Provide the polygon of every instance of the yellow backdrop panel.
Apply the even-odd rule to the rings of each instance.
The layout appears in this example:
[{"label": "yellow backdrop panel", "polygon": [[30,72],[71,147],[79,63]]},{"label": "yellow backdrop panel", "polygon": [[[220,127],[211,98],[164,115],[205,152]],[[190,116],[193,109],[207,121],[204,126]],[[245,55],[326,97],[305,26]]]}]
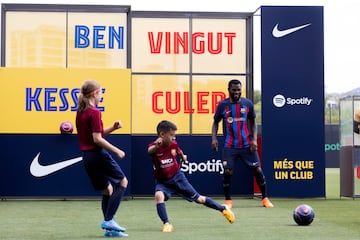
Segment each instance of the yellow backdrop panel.
[{"label": "yellow backdrop panel", "polygon": [[102,112],[104,127],[112,125],[115,120],[121,120],[123,124],[123,128],[113,133],[124,134],[129,134],[131,129],[130,112],[130,99],[131,91],[130,87],[131,73],[129,69],[90,69],[52,68],[48,69],[40,68],[0,68],[0,78],[3,83],[2,93],[0,96],[2,115],[0,127],[0,133],[29,133],[48,134],[59,133],[59,127],[61,122],[66,121],[72,122],[75,129],[75,120],[77,105],[77,99],[80,86],[85,80],[94,79],[100,83],[103,91],[103,95],[102,102],[98,105]]},{"label": "yellow backdrop panel", "polygon": [[132,75],[132,134],[156,134],[156,127],[159,121],[166,119],[173,122],[177,125],[178,129],[177,133],[182,134],[188,134],[190,127],[190,114],[186,113],[188,104],[189,96],[183,95],[189,92],[189,76],[175,76],[169,75],[165,76],[151,75]]}]

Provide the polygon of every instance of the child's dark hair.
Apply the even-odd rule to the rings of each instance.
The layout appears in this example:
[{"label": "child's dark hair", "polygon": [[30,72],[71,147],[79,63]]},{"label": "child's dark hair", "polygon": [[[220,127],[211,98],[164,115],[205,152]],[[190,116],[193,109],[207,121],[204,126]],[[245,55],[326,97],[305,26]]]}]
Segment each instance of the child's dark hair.
[{"label": "child's dark hair", "polygon": [[169,121],[165,120],[164,120],[160,122],[159,123],[157,126],[157,133],[159,136],[160,132],[164,132],[166,133],[170,131],[171,130],[177,131],[175,130],[177,130],[177,126],[173,123]]}]

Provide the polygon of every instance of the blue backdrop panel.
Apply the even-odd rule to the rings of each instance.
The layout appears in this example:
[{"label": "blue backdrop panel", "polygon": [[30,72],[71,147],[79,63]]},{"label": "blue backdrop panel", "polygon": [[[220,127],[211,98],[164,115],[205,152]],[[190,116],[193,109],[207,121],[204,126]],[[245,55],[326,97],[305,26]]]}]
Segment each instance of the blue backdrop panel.
[{"label": "blue backdrop panel", "polygon": [[[46,166],[76,158],[81,157],[81,153],[78,148],[77,135],[43,134],[0,134],[0,140],[3,150],[1,159],[0,178],[0,197],[91,197],[100,196],[100,192],[94,191],[83,167],[82,160],[45,176],[33,176],[30,171],[30,165],[40,152],[38,160],[41,165]],[[221,154],[211,150],[210,142],[211,136],[178,136],[177,139],[190,160],[182,168],[191,183],[201,194],[212,195],[223,195],[222,186],[222,174]],[[118,161],[129,180],[129,184],[126,195],[141,196],[154,196],[154,180],[152,174],[152,165],[150,157],[147,153],[147,146],[156,136],[109,135],[107,139],[112,143],[118,146],[126,152],[126,158]],[[253,194],[253,179],[251,174],[244,165],[239,164],[234,177],[233,191],[234,195],[248,196]]]},{"label": "blue backdrop panel", "polygon": [[320,197],[325,196],[325,158],[324,145],[325,141],[324,116],[324,64],[323,7],[318,6],[314,7],[310,6],[304,7],[263,6],[261,10],[261,59],[262,81],[262,124],[263,150],[263,165],[268,184],[268,192],[270,196],[287,197]]},{"label": "blue backdrop panel", "polygon": [[[101,194],[93,190],[92,186],[84,169],[82,161],[78,162],[47,175],[38,177],[32,175],[30,171],[30,165],[39,152],[39,163],[42,165],[49,165],[75,158],[81,157],[77,141],[77,135],[70,135],[50,134],[46,135],[16,134],[0,134],[0,140],[2,147],[2,152],[0,174],[0,197],[20,197],[35,196],[54,197],[58,196],[63,197],[99,196]],[[130,135],[111,135],[107,137],[111,142],[121,147],[129,155],[123,160],[119,160],[119,163],[130,180],[131,155],[130,140]],[[128,188],[126,195],[130,194],[132,188]]]},{"label": "blue backdrop panel", "polygon": [[[183,164],[182,169],[185,173],[189,181],[200,194],[211,195],[223,195],[222,184],[222,178],[221,174],[223,170],[221,162],[221,148],[218,153],[211,150],[211,136],[190,136],[178,135],[177,140],[184,153],[188,155],[188,163]],[[151,159],[147,152],[147,147],[150,142],[156,139],[156,136],[132,136],[132,143],[133,152],[132,157],[132,178],[131,180],[133,195],[154,195],[154,180],[152,174],[153,169]],[[234,173],[232,192],[235,195],[248,196],[253,194],[253,178],[251,173],[244,165],[239,163]],[[222,142],[222,138],[219,138],[219,142]]]}]

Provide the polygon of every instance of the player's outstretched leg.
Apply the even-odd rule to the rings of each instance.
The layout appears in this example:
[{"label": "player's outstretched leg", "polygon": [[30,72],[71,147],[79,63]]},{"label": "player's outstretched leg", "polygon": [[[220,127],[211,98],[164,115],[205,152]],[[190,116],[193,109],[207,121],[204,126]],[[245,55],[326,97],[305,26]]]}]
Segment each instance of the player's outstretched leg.
[{"label": "player's outstretched leg", "polygon": [[235,221],[235,215],[232,211],[227,205],[222,205],[226,208],[222,211],[223,216],[231,223],[234,223]]},{"label": "player's outstretched leg", "polygon": [[222,205],[215,201],[209,197],[203,196],[200,195],[196,201],[197,203],[201,203],[210,208],[220,211],[224,216],[230,223],[234,223],[235,221],[235,215],[227,205]]}]

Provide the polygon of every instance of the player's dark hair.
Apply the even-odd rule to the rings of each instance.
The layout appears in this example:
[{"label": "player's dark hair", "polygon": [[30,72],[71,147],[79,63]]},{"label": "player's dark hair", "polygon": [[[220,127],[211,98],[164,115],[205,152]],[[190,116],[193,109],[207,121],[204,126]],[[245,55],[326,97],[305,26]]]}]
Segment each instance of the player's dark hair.
[{"label": "player's dark hair", "polygon": [[242,85],[240,81],[237,79],[233,79],[229,81],[228,84],[228,89],[230,89],[231,85],[235,84],[234,85],[240,84],[241,85]]},{"label": "player's dark hair", "polygon": [[160,122],[159,123],[157,126],[157,133],[159,136],[160,132],[168,133],[171,129],[172,130],[176,131],[177,130],[177,126],[173,123],[169,121],[165,120],[164,120]]},{"label": "player's dark hair", "polygon": [[90,107],[89,97],[91,97],[93,92],[99,89],[100,88],[100,84],[97,81],[93,80],[86,80],[82,85],[80,89],[80,93],[78,99],[78,112],[82,112],[86,109]]}]

